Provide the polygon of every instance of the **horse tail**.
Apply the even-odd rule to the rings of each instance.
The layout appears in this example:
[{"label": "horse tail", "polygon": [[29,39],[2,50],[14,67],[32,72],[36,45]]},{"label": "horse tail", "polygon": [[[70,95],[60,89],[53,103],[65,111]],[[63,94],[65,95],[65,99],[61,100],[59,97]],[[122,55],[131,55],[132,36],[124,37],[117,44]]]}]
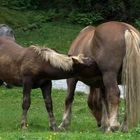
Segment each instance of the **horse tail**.
[{"label": "horse tail", "polygon": [[125,99],[125,107],[126,114],[125,118],[126,128],[129,129],[135,127],[140,121],[140,36],[137,32],[132,29],[125,31],[125,40],[126,50],[126,54],[124,58],[123,63],[122,78],[124,87]]}]

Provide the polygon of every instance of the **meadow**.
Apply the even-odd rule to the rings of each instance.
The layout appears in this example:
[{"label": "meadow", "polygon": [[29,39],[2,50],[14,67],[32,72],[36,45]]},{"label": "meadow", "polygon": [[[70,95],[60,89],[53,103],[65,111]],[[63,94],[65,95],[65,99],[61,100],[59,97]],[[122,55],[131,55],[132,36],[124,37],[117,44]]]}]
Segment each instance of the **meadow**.
[{"label": "meadow", "polygon": [[[48,122],[48,118],[47,114],[41,93],[39,89],[33,90],[31,98],[32,98],[32,103],[28,113],[28,130],[24,131],[20,129],[20,124],[22,111],[21,107],[22,101],[22,88],[18,88],[6,89],[3,85],[0,89],[0,140],[106,140],[140,140],[140,126],[131,130],[127,133],[118,132],[112,133],[105,133],[101,131],[96,125],[96,121],[92,116],[87,106],[87,95],[82,93],[77,92],[75,96],[73,107],[73,113],[72,120],[71,124],[67,130],[62,132],[52,132],[49,128]],[[14,29],[16,37],[17,42],[26,48],[32,44],[37,44],[41,46],[46,46],[57,50],[62,53],[67,53],[67,52],[72,41],[83,27],[78,25],[73,25],[68,23],[62,22],[50,22],[44,21],[44,15],[39,12],[35,12],[31,11],[27,12],[22,12],[10,11],[0,7],[1,12],[0,15],[0,22],[9,24]],[[54,108],[54,112],[58,126],[60,124],[63,115],[64,105],[64,100],[66,95],[66,91],[53,89],[52,94]],[[124,106],[122,104],[120,107],[120,120],[122,120],[124,110]]]},{"label": "meadow", "polygon": [[[31,106],[28,113],[28,129],[26,130],[21,130],[20,125],[22,109],[21,110],[22,96],[22,88],[19,88],[7,89],[4,87],[0,87],[0,140],[106,140],[104,139],[111,140],[139,140],[140,138],[140,127],[138,127],[134,129],[127,133],[118,132],[112,133],[103,133],[96,125],[95,119],[92,116],[87,106],[87,95],[79,92],[76,93],[74,102],[73,107],[72,120],[71,124],[66,131],[60,132],[52,132],[49,127],[48,124],[48,120],[47,113],[45,107],[40,90],[38,89],[32,91],[32,96],[31,94],[32,101]],[[64,107],[64,99],[66,95],[66,91],[53,89],[52,94],[54,108],[54,112],[56,119],[57,124],[59,125],[61,121],[62,116]],[[121,111],[122,109],[124,107],[121,107]]]}]

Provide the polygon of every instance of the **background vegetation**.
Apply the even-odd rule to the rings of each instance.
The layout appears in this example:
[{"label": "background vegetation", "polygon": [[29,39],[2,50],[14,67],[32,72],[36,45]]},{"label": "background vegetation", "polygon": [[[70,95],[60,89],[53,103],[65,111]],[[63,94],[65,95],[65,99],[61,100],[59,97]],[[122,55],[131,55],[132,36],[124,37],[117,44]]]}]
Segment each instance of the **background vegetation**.
[{"label": "background vegetation", "polygon": [[49,16],[48,20],[55,20],[66,19],[68,22],[82,24],[86,25],[89,24],[98,24],[98,23],[107,21],[114,20],[129,22],[133,23],[137,21],[135,20],[140,20],[140,1],[138,0],[88,0],[36,0],[9,0],[1,0],[1,5],[5,7],[7,7],[11,9],[22,10],[34,10],[32,9],[38,10],[42,10],[47,12]]},{"label": "background vegetation", "polygon": [[8,26],[12,27],[15,33],[16,41],[20,44],[25,47],[27,47],[32,44],[38,44],[42,46],[44,45],[50,47],[50,48],[54,48],[61,52],[66,53],[67,53],[69,47],[72,41],[77,35],[83,26],[76,25],[72,25],[72,24],[59,21],[52,22],[48,21],[47,20],[46,12],[38,10],[34,11],[35,10],[25,11],[19,11],[11,9],[8,9],[4,7],[0,7],[0,23],[4,23],[10,25]]},{"label": "background vegetation", "polygon": [[109,1],[103,0],[80,0],[76,1],[72,0],[41,0],[36,1],[34,0],[1,0],[0,11],[0,23],[4,23],[12,27],[15,32],[17,42],[26,47],[32,44],[46,45],[51,48],[55,48],[62,52],[67,53],[69,47],[72,41],[81,29],[87,25],[92,25],[96,26],[100,23],[112,20],[123,21],[127,22],[133,25],[139,29],[140,27],[140,2],[137,0],[133,1],[129,0],[127,2],[118,0],[107,0]]}]

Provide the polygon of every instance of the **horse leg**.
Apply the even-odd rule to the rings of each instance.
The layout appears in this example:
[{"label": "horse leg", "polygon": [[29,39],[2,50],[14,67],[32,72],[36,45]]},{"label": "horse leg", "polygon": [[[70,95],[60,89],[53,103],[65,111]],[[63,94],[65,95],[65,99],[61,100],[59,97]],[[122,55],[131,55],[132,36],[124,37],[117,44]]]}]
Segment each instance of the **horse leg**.
[{"label": "horse leg", "polygon": [[107,72],[103,74],[103,80],[105,88],[106,96],[106,98],[104,98],[103,103],[102,123],[102,127],[103,127],[105,131],[113,131],[119,128],[120,125],[118,121],[118,113],[119,101],[120,93],[119,88],[117,82],[117,77],[115,73],[113,72]]},{"label": "horse leg", "polygon": [[5,82],[3,82],[4,86],[9,89],[13,88],[12,87],[11,85]]},{"label": "horse leg", "polygon": [[76,86],[78,80],[74,78],[70,78],[68,79],[67,80],[67,86],[68,88],[67,93],[68,93],[66,98],[65,101],[65,110],[63,116],[62,122],[59,126],[60,129],[65,129],[70,124],[71,120],[71,113],[72,103],[74,99],[74,93]]},{"label": "horse leg", "polygon": [[22,129],[26,129],[27,127],[27,112],[30,106],[31,102],[30,94],[31,92],[32,86],[29,78],[28,77],[24,79],[23,80],[23,100],[22,107],[23,111],[22,116],[21,127]]},{"label": "horse leg", "polygon": [[101,125],[102,111],[102,99],[101,95],[102,97],[101,93],[101,89],[99,88],[95,88],[90,86],[90,95],[89,93],[87,104],[88,102],[88,107],[90,108],[91,112],[95,118],[97,122],[98,127],[102,126]]},{"label": "horse leg", "polygon": [[51,81],[50,81],[46,83],[41,86],[42,93],[44,100],[46,108],[48,113],[49,121],[49,126],[53,131],[57,131],[58,130],[55,120],[53,112],[53,108],[51,95],[51,91],[52,85]]},{"label": "horse leg", "polygon": [[2,86],[3,82],[4,81],[0,80],[0,86]]}]

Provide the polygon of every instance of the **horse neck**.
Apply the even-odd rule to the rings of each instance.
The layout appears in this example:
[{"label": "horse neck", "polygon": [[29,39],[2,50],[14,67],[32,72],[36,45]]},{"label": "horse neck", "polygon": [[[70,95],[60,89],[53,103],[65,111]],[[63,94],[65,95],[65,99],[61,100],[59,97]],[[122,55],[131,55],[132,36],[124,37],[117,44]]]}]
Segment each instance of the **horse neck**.
[{"label": "horse neck", "polygon": [[78,71],[79,71],[77,67],[77,66],[74,65],[72,69],[68,70],[64,70],[60,68],[59,68],[54,67],[50,65],[45,68],[44,69],[45,74],[43,75],[52,80],[63,79],[69,78],[73,77],[78,76]]}]

